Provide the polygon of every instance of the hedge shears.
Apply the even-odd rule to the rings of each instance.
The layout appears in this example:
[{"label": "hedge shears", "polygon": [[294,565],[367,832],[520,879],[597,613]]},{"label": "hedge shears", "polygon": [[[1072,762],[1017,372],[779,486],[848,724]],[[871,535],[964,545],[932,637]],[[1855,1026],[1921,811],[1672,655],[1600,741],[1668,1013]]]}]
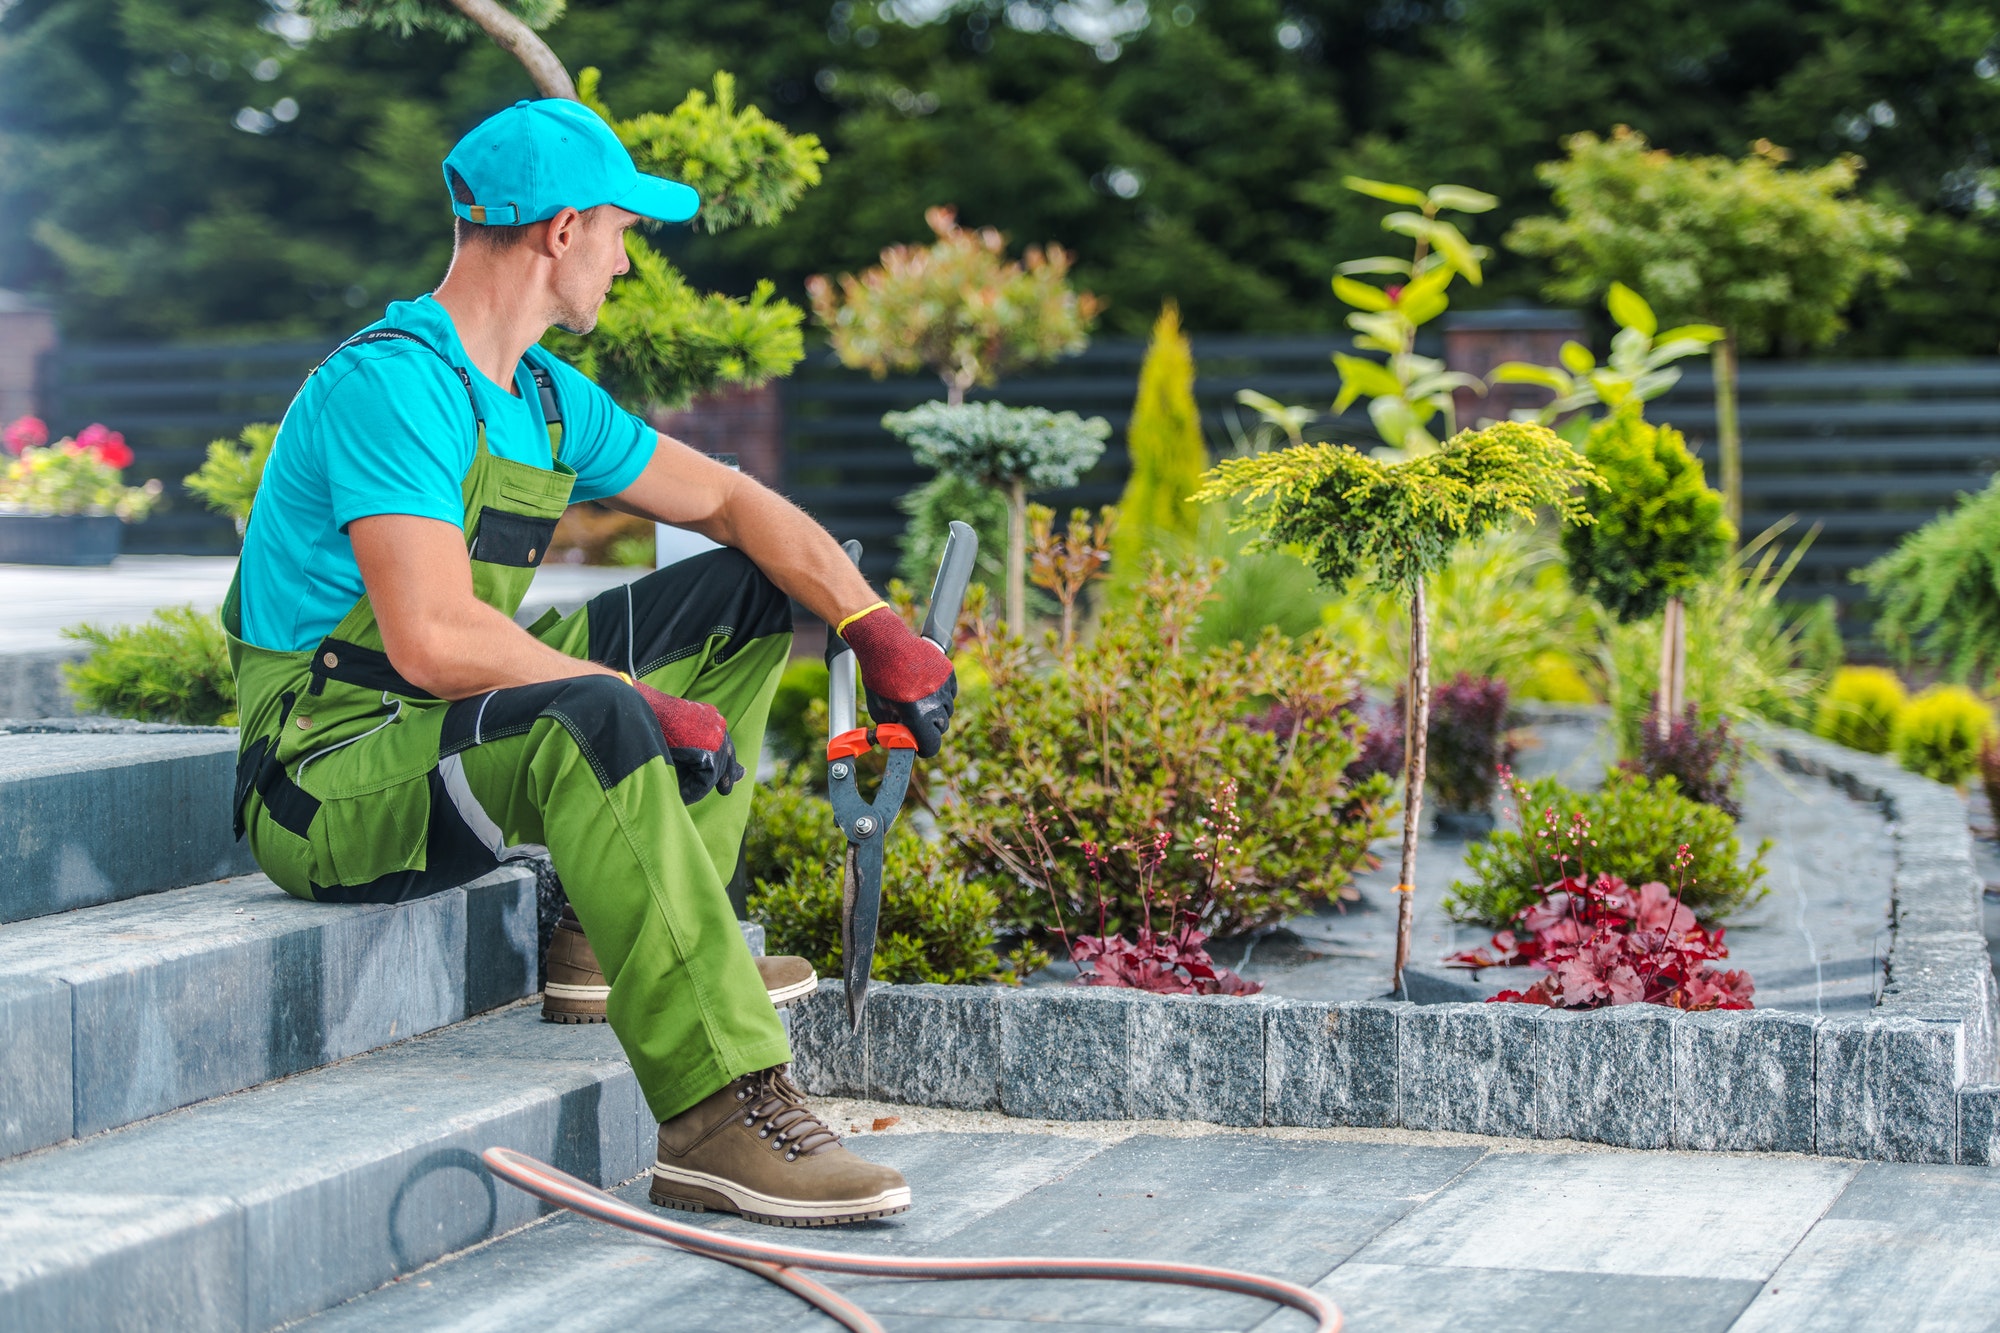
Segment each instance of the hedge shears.
[{"label": "hedge shears", "polygon": [[[852,1030],[859,1031],[875,954],[881,903],[885,843],[902,807],[916,758],[917,740],[898,722],[859,727],[856,700],[857,674],[854,653],[834,634],[828,643],[829,693],[828,791],[836,820],[847,841],[842,876],[841,940],[845,989]],[[973,572],[979,542],[968,524],[952,521],[920,634],[949,655],[962,602]],[[886,769],[871,801],[864,801],[859,791],[856,760],[879,746],[887,753]],[[862,549],[858,540],[842,544],[850,559],[858,565]]]}]

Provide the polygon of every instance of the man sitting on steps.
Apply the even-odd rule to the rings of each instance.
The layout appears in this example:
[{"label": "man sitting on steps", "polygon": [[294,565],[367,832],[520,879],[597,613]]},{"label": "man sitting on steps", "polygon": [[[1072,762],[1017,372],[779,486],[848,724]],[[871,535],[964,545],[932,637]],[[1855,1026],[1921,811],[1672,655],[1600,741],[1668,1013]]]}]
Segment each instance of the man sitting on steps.
[{"label": "man sitting on steps", "polygon": [[[828,621],[856,652],[877,722],[901,721],[933,755],[949,722],[956,685],[948,659],[884,606],[820,525],[770,490],[660,434],[536,344],[550,325],[589,332],[615,277],[629,270],[622,234],[637,222],[689,220],[699,201],[688,186],[640,174],[608,126],[578,103],[521,101],[471,131],[444,162],[458,224],[451,268],[435,294],[396,305],[329,356],[298,391],[270,456],[224,616],[239,682],[242,737],[235,810],[260,865],[289,893],[324,902],[397,902],[456,886],[506,861],[548,851],[573,905],[551,948],[548,1016],[569,1022],[607,1017],[661,1126],[650,1195],[656,1203],[804,1226],[884,1216],[910,1205],[902,1176],[847,1153],[786,1075],[790,1052],[773,1001],[799,998],[815,983],[802,959],[752,960],[724,890],[738,857],[752,796],[739,755],[755,760],[790,641],[790,597]],[[522,630],[512,620],[566,504],[593,498],[724,544]]]}]

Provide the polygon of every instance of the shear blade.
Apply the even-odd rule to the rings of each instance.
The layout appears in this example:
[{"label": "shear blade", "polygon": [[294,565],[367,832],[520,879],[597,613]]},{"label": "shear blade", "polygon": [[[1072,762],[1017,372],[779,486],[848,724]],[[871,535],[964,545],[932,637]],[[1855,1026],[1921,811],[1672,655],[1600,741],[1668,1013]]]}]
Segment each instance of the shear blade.
[{"label": "shear blade", "polygon": [[851,1030],[858,1033],[866,1000],[875,949],[880,887],[878,882],[871,893],[863,890],[859,850],[850,846],[844,858],[842,888],[842,952],[844,980]]}]

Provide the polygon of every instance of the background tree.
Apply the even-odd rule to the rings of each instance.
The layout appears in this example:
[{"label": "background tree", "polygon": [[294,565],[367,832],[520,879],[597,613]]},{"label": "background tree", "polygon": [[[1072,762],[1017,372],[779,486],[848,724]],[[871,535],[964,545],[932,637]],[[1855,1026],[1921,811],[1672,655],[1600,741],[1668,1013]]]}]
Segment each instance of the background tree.
[{"label": "background tree", "polygon": [[1176,561],[1190,553],[1198,535],[1202,510],[1190,499],[1199,487],[1208,461],[1194,389],[1195,363],[1174,302],[1162,306],[1140,369],[1137,394],[1127,433],[1131,471],[1118,507],[1118,522],[1111,540],[1111,578],[1120,591],[1134,588],[1144,575],[1145,555],[1160,550]]},{"label": "background tree", "polygon": [[1395,463],[1369,457],[1347,446],[1311,445],[1225,460],[1212,469],[1197,498],[1210,501],[1237,497],[1248,503],[1241,524],[1260,532],[1264,546],[1298,546],[1322,583],[1336,594],[1358,580],[1402,597],[1410,605],[1410,668],[1406,691],[1404,796],[1397,939],[1391,987],[1400,996],[1410,947],[1417,843],[1421,820],[1430,708],[1427,582],[1443,568],[1456,545],[1548,508],[1564,519],[1588,521],[1578,488],[1598,478],[1571,446],[1540,424],[1509,422],[1457,435],[1436,451]]},{"label": "background tree", "polygon": [[562,15],[564,0],[303,0],[298,7],[308,19],[329,30],[364,25],[406,37],[419,30],[435,31],[450,40],[463,40],[480,31],[521,64],[542,96],[577,100],[577,89],[564,64],[537,33]]},{"label": "background tree", "polygon": [[1111,427],[1103,418],[1082,419],[1073,412],[1053,412],[1040,408],[1013,408],[989,402],[950,405],[933,401],[906,412],[886,414],[882,425],[910,445],[920,464],[998,489],[1007,496],[1006,624],[1017,635],[1025,632],[1026,497],[1030,490],[1058,489],[1073,485],[1100,457]]},{"label": "background tree", "polygon": [[1736,409],[1736,369],[1739,350],[1759,351],[1776,343],[1807,347],[1825,345],[1844,327],[1843,313],[1865,281],[1891,279],[1904,271],[1893,255],[1908,226],[1897,213],[1850,196],[1863,164],[1847,155],[1812,170],[1784,169],[1789,153],[1761,139],[1745,158],[1679,157],[1651,147],[1643,135],[1622,126],[1607,139],[1585,132],[1567,139],[1568,156],[1540,168],[1562,216],[1523,219],[1508,233],[1507,244],[1523,252],[1548,257],[1557,276],[1544,290],[1558,300],[1592,299],[1616,280],[1643,291],[1676,322],[1717,324],[1726,332],[1713,351],[1722,488],[1730,522],[1741,523],[1740,437]]},{"label": "background tree", "polygon": [[932,207],[923,214],[936,239],[929,247],[893,246],[882,251],[877,265],[859,275],[843,274],[836,284],[817,274],[807,282],[814,312],[843,363],[881,378],[892,372],[932,371],[944,383],[948,404],[959,405],[970,387],[995,385],[1002,374],[1083,351],[1101,303],[1089,293],[1075,291],[1067,281],[1072,257],[1059,246],[1029,248],[1020,262],[1006,259],[1004,236],[991,226],[974,230],[959,227],[952,207]]}]

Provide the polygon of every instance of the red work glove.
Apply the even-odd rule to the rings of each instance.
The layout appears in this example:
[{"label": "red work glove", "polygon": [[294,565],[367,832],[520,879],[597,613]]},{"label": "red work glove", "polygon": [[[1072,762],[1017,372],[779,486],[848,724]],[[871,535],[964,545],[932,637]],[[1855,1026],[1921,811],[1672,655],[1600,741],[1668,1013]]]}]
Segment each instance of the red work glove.
[{"label": "red work glove", "polygon": [[676,770],[683,804],[692,805],[714,789],[727,796],[746,772],[736,757],[725,719],[714,706],[668,695],[638,680],[632,685],[651,709],[659,725],[668,758]]},{"label": "red work glove", "polygon": [[920,756],[928,758],[937,754],[954,710],[957,683],[949,658],[932,642],[913,632],[891,608],[881,604],[847,623],[837,635],[854,651],[863,681],[868,709],[875,723],[899,723],[908,728],[916,739]]}]

